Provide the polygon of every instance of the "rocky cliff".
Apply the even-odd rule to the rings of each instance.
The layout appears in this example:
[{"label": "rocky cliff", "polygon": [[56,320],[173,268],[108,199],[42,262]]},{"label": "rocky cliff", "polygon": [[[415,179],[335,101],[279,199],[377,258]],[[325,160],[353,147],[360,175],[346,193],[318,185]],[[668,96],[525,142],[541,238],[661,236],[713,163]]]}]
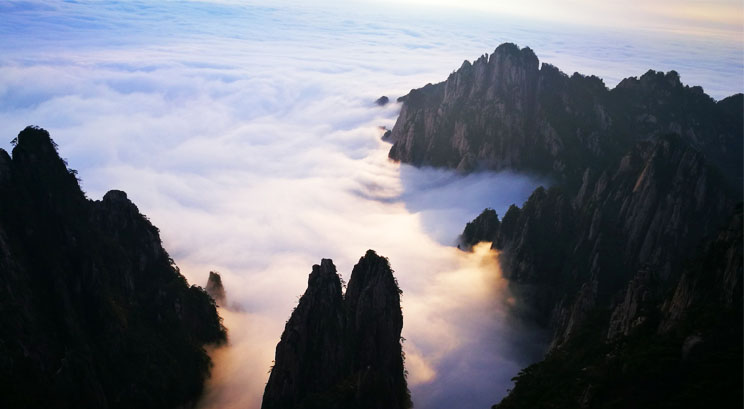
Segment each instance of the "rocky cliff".
[{"label": "rocky cliff", "polygon": [[382,409],[411,408],[404,372],[400,337],[403,321],[400,305],[400,291],[387,260],[370,249],[354,268],[344,297],[341,281],[331,260],[323,259],[320,265],[314,265],[308,280],[308,287],[288,321],[276,350],[276,358],[265,390],[262,409],[322,408],[327,409]]},{"label": "rocky cliff", "polygon": [[563,334],[562,343],[550,351],[544,360],[525,369],[516,378],[516,386],[495,409],[525,408],[593,408],[642,407],[667,408],[740,408],[742,401],[742,321],[742,208],[739,204],[731,219],[692,253],[697,255],[671,270],[675,279],[664,278],[657,269],[647,267],[639,270],[609,301],[591,297],[594,290],[578,291],[578,296],[589,300],[574,304],[571,312],[583,311],[581,321],[574,324],[570,336]]},{"label": "rocky cliff", "polygon": [[471,64],[467,62],[443,83],[428,85],[403,97],[401,113],[391,135],[391,158],[416,165],[444,166],[466,171],[479,168],[520,170],[550,176],[555,186],[537,189],[522,207],[511,206],[502,219],[489,208],[465,227],[461,239],[462,249],[484,240],[501,251],[500,264],[518,300],[513,313],[551,328],[554,336],[545,360],[522,371],[513,390],[498,407],[703,407],[706,399],[728,408],[741,405],[741,226],[723,227],[731,217],[740,223],[744,126],[744,97],[740,93],[716,103],[698,87],[683,86],[676,72],[662,73],[650,71],[639,78],[628,78],[609,91],[598,78],[564,74],[550,64],[539,64],[531,49],[505,44]]},{"label": "rocky cliff", "polygon": [[[612,166],[598,174],[587,168],[577,191],[561,187],[537,189],[520,210],[516,205],[509,209],[500,223],[492,210],[487,210],[466,227],[462,240],[493,242],[493,247],[502,250],[501,263],[507,276],[537,310],[537,320],[556,329],[555,345],[559,345],[582,320],[586,311],[602,300],[609,300],[629,282],[645,271],[654,270],[654,280],[664,283],[679,279],[678,273],[686,255],[693,252],[703,238],[714,233],[732,212],[735,204],[732,194],[724,188],[720,174],[706,163],[705,156],[677,137],[669,135],[652,142],[641,142]],[[490,235],[472,235],[481,230]]]},{"label": "rocky cliff", "polygon": [[204,344],[224,342],[226,334],[211,298],[199,287],[189,286],[162,246],[157,229],[138,210],[124,192],[112,190],[99,201],[87,200],[80,188],[75,174],[58,155],[56,146],[45,130],[30,126],[19,133],[11,156],[0,148],[0,321],[0,408],[175,408],[190,405],[199,395],[210,368],[210,361],[203,348]]},{"label": "rocky cliff", "polygon": [[481,168],[496,170],[509,169],[533,172],[554,177],[563,182],[577,181],[587,167],[601,170],[613,159],[627,151],[637,142],[674,132],[713,160],[731,180],[729,184],[741,190],[742,174],[742,144],[744,96],[738,94],[718,102],[706,95],[700,87],[684,86],[675,71],[665,73],[650,71],[638,78],[627,78],[610,91],[599,78],[576,73],[569,76],[550,64],[540,64],[532,50],[507,43],[501,45],[490,55],[483,55],[472,63],[467,61],[445,81],[414,90],[400,99],[403,103],[399,117],[389,138],[394,144],[389,153],[390,158],[410,164],[450,167],[465,171]]}]

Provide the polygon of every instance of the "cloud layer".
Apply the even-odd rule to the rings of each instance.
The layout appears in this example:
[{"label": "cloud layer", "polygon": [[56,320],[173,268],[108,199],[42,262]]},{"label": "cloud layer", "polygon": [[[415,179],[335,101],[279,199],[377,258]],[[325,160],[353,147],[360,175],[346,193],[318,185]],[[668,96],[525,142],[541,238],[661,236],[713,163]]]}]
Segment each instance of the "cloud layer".
[{"label": "cloud layer", "polygon": [[685,82],[702,85],[718,98],[741,90],[741,44],[666,33],[657,37],[568,26],[538,24],[493,15],[373,8],[363,3],[312,8],[299,3],[275,3],[270,7],[244,2],[76,2],[12,1],[0,4],[0,133],[9,141],[27,124],[48,128],[72,166],[78,169],[89,197],[99,198],[112,187],[124,190],[161,230],[166,247],[192,283],[205,284],[208,270],[220,270],[231,302],[240,304],[242,311],[222,311],[230,331],[231,347],[212,351],[216,365],[203,408],[257,408],[283,325],[304,289],[310,268],[322,258],[332,258],[346,279],[356,261],[370,247],[389,258],[403,290],[405,351],[414,400],[419,409],[487,407],[505,393],[515,372],[535,357],[515,349],[515,343],[539,342],[537,335],[506,322],[503,304],[509,300],[491,251],[480,246],[473,254],[460,252],[451,246],[464,224],[488,205],[502,214],[510,203],[521,203],[540,181],[520,175],[483,173],[463,177],[442,170],[412,168],[389,163],[379,126],[392,127],[400,106],[377,107],[373,101],[383,93],[394,99],[415,87],[442,80],[465,59],[471,59],[507,40],[532,47],[541,58],[566,70],[598,74],[611,86],[624,76],[643,74],[647,68],[678,70]]}]

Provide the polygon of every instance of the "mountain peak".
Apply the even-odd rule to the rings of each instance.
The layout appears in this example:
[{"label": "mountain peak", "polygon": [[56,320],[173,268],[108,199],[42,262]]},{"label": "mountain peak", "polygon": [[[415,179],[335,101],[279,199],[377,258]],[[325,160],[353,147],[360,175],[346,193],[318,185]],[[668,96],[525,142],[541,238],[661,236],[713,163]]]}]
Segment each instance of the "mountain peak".
[{"label": "mountain peak", "polygon": [[314,287],[330,280],[333,282],[340,281],[336,268],[331,259],[322,259],[320,265],[317,264],[313,265],[312,270],[308,278],[308,287]]},{"label": "mountain peak", "polygon": [[626,78],[610,91],[597,76],[574,74],[569,76],[547,62],[541,65],[531,48],[520,48],[512,43],[503,43],[495,49],[487,64],[465,65],[442,83],[411,91],[390,134],[390,159],[418,166],[437,166],[466,171],[484,168],[494,170],[510,169],[545,175],[562,182],[580,180],[587,164],[596,170],[615,160],[618,153],[629,149],[638,141],[655,139],[663,133],[676,132],[711,159],[735,186],[741,186],[741,135],[742,111],[736,98],[723,100],[719,105],[700,88],[683,85],[677,71],[661,72],[650,70],[641,76]]},{"label": "mountain peak", "polygon": [[275,364],[266,387],[262,404],[262,409],[320,407],[328,409],[405,409],[411,406],[404,374],[400,342],[402,323],[399,293],[393,277],[387,260],[369,249],[353,269],[346,297],[342,299],[338,276],[331,260],[323,259],[319,265],[314,265],[305,293],[288,321],[276,350]]},{"label": "mountain peak", "polygon": [[537,66],[538,62],[538,58],[532,49],[528,47],[521,48],[517,45],[513,43],[503,43],[497,47],[491,55],[489,62],[492,63],[495,61],[508,57],[513,57],[518,59],[523,62]]},{"label": "mountain peak", "polygon": [[210,271],[207,283],[205,290],[215,301],[218,306],[225,306],[226,302],[226,293],[222,281],[221,277],[219,273],[214,271]]},{"label": "mountain peak", "polygon": [[128,198],[126,192],[119,190],[109,190],[103,197],[103,201],[113,203],[120,202],[124,202],[131,203]]},{"label": "mountain peak", "polygon": [[16,148],[44,153],[54,152],[56,155],[56,145],[51,138],[49,133],[44,129],[37,126],[28,126],[20,132],[15,140],[16,144]]}]

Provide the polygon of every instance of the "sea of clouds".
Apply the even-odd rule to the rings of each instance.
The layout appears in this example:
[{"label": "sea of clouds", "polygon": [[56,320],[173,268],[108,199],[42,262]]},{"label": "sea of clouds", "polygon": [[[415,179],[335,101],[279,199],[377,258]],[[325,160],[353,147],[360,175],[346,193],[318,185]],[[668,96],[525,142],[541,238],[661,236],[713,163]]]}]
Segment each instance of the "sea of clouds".
[{"label": "sea of clouds", "polygon": [[370,248],[389,258],[402,288],[406,361],[414,402],[419,409],[488,407],[505,394],[518,370],[540,356],[540,335],[531,329],[517,328],[506,318],[504,305],[512,302],[498,268],[495,253],[481,245],[469,254],[452,247],[464,224],[488,206],[503,214],[510,203],[521,204],[541,181],[525,175],[481,173],[464,176],[437,169],[418,169],[390,162],[380,126],[393,127],[400,105],[375,106],[374,100],[382,94],[395,98],[429,82],[440,82],[466,59],[471,60],[507,41],[533,48],[540,58],[565,70],[600,75],[610,87],[624,77],[640,75],[648,69],[677,70],[686,84],[701,85],[716,99],[742,90],[741,43],[674,32],[632,32],[541,22],[473,11],[356,3],[307,4],[292,2],[11,1],[0,3],[0,137],[8,141],[30,123],[48,129],[72,167],[77,169],[89,198],[98,199],[109,189],[122,189],[160,229],[164,244],[190,282],[203,285],[210,269],[221,272],[232,308],[220,311],[229,329],[230,347],[211,351],[216,366],[201,408],[258,408],[276,346],[285,322],[305,288],[311,265],[330,257],[346,280],[355,262]]}]

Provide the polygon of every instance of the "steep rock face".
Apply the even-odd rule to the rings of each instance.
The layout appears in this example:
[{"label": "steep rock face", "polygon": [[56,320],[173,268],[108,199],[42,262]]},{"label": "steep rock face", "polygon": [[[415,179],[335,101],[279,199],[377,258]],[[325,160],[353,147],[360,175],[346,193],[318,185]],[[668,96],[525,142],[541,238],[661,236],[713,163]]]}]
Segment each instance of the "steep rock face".
[{"label": "steep rock face", "polygon": [[587,312],[601,304],[607,307],[617,306],[632,313],[616,312],[612,332],[626,333],[632,321],[643,319],[637,300],[649,297],[649,288],[657,284],[668,286],[680,279],[679,272],[686,255],[692,253],[706,235],[712,235],[734,208],[734,202],[722,185],[721,177],[706,163],[704,156],[675,136],[664,136],[654,143],[640,142],[613,166],[595,177],[589,168],[585,171],[581,187],[572,196],[563,188],[537,189],[521,209],[511,207],[493,238],[493,247],[502,250],[501,263],[504,271],[513,286],[528,302],[539,321],[555,329],[554,347],[562,344],[585,317]]},{"label": "steep rock face", "polygon": [[544,360],[525,369],[517,376],[514,390],[496,408],[605,408],[628,407],[689,408],[711,407],[739,409],[742,401],[742,323],[744,319],[742,312],[742,209],[740,204],[728,223],[702,245],[696,257],[674,274],[682,278],[668,284],[659,280],[652,269],[640,271],[628,284],[614,308],[595,308],[588,312],[584,324],[558,348],[553,349]]},{"label": "steep rock face", "polygon": [[354,398],[360,408],[407,408],[411,406],[405,377],[400,338],[403,325],[403,318],[400,306],[400,290],[387,260],[370,249],[353,269],[345,297],[347,323],[347,347],[351,349],[351,372],[355,378],[356,388]]},{"label": "steep rock face", "polygon": [[58,407],[125,408],[160,408],[179,407],[194,401],[200,393],[211,363],[202,346],[207,343],[223,342],[226,336],[213,302],[200,288],[188,285],[162,247],[157,230],[120,191],[111,191],[100,201],[88,201],[80,189],[73,171],[67,169],[48,133],[42,129],[29,127],[18,135],[12,157],[0,149],[0,283],[0,385],[0,406],[10,408]]},{"label": "steep rock face", "polygon": [[490,56],[484,55],[472,63],[466,62],[444,82],[413,90],[402,98],[403,108],[389,138],[394,144],[389,153],[390,158],[418,166],[425,165],[449,167],[467,171],[480,167],[497,170],[506,168],[547,174],[568,182],[578,179],[586,167],[600,170],[638,141],[652,139],[667,133],[677,133],[699,150],[713,158],[730,180],[730,185],[740,190],[742,179],[742,107],[744,96],[738,94],[716,103],[699,88],[684,86],[675,71],[664,73],[649,71],[639,78],[628,78],[609,91],[598,77],[575,74],[569,77],[550,64],[540,64],[532,50],[503,43]]},{"label": "steep rock face", "polygon": [[687,317],[712,306],[719,306],[725,310],[733,310],[740,309],[742,300],[742,264],[744,260],[742,238],[742,230],[744,223],[742,216],[742,204],[740,203],[725,229],[721,229],[715,238],[703,246],[702,254],[688,266],[675,288],[672,296],[663,301],[661,309],[664,318],[659,328],[659,332],[666,333],[671,331],[685,321]]},{"label": "steep rock face", "polygon": [[400,308],[400,293],[387,260],[370,250],[354,267],[346,295],[342,296],[341,281],[331,260],[323,259],[320,265],[315,265],[308,281],[308,288],[288,321],[276,350],[276,360],[265,390],[262,409],[284,408],[340,408],[359,409],[411,408],[404,372],[400,338],[402,327],[402,314]]},{"label": "steep rock face", "polygon": [[[546,63],[538,70],[530,50],[502,44],[491,57],[466,64],[443,83],[412,91],[407,97],[392,136],[391,158],[411,163],[471,169],[473,164],[494,169],[510,168],[554,175],[556,187],[538,188],[521,208],[512,205],[501,220],[489,208],[467,225],[461,237],[463,248],[485,239],[501,251],[500,264],[519,300],[513,312],[552,328],[554,334],[547,359],[522,371],[514,389],[498,407],[701,407],[706,398],[701,390],[716,391],[715,401],[726,407],[740,406],[740,368],[729,362],[741,362],[741,226],[719,229],[733,212],[740,221],[743,118],[741,93],[716,103],[697,87],[682,86],[676,73],[649,72],[641,77],[626,79],[610,91],[596,78],[565,75]],[[727,378],[722,382],[712,370],[720,367]]]},{"label": "steep rock face", "polygon": [[275,363],[270,375],[263,398],[262,409],[306,408],[322,407],[315,403],[322,402],[343,378],[349,369],[343,342],[345,327],[345,314],[340,279],[331,260],[323,259],[320,265],[314,265],[308,280],[308,287],[286,325],[280,341],[276,348]]}]

